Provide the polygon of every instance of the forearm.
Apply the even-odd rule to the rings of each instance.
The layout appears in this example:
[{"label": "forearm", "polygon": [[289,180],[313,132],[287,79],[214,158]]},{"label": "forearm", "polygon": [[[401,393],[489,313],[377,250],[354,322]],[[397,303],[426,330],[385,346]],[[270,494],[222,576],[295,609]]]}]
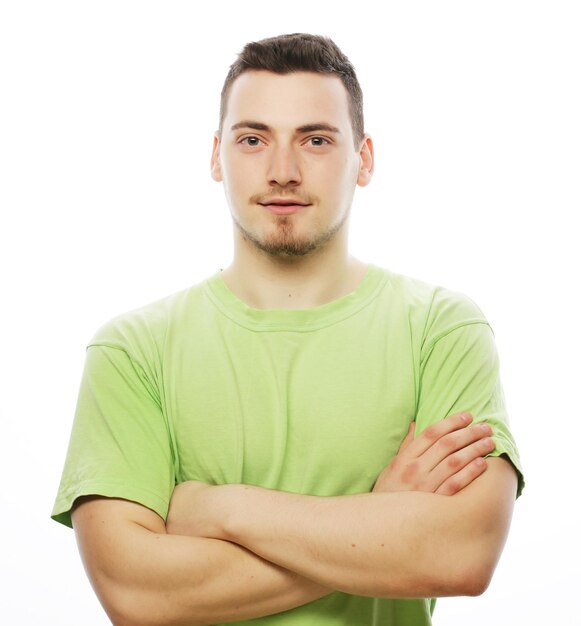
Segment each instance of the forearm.
[{"label": "forearm", "polygon": [[[224,537],[246,547],[267,560],[294,571],[325,586],[354,594],[384,597],[425,597],[480,594],[490,579],[506,537],[514,498],[514,475],[503,482],[494,480],[510,470],[497,464],[477,489],[471,487],[452,497],[416,492],[363,494],[337,497],[304,496],[244,486],[231,486],[226,488],[237,490],[238,496],[231,492],[226,496],[234,505],[225,520]],[[479,500],[480,496],[488,504],[483,508]],[[505,511],[500,522],[498,510]]]},{"label": "forearm", "polygon": [[249,619],[280,612],[302,605],[327,595],[331,591],[295,573],[267,561],[238,545],[218,540],[168,536],[150,538],[152,551],[148,575],[139,582],[139,603],[143,610],[143,602],[152,602],[145,614],[160,610],[160,603],[164,603],[165,622],[155,617],[150,623],[157,625],[162,624],[211,624]]},{"label": "forearm", "polygon": [[425,597],[458,595],[462,579],[451,541],[451,533],[446,532],[446,516],[443,496],[414,492],[390,494],[366,494],[328,498],[322,498],[249,488],[244,496],[252,518],[239,511],[234,514],[225,531],[230,540],[246,547],[263,558],[318,582],[348,593],[378,597]]},{"label": "forearm", "polygon": [[115,526],[109,523],[106,509],[101,507],[102,520],[95,519],[96,525],[110,526],[110,530],[100,529],[101,535],[98,551],[109,556],[99,558],[91,557],[91,541],[82,540],[85,564],[93,585],[114,624],[118,626],[148,625],[195,626],[250,619],[291,609],[322,597],[332,591],[279,566],[264,560],[241,546],[222,540],[181,536],[155,532],[135,522]]}]

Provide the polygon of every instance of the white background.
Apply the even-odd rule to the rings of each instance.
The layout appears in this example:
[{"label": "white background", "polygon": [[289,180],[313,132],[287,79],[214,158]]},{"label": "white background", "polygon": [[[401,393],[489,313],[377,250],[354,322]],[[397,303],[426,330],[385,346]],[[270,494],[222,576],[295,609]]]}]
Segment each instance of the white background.
[{"label": "white background", "polygon": [[66,449],[87,340],[110,317],[196,283],[231,261],[231,222],[221,186],[211,180],[209,170],[212,136],[218,122],[219,93],[229,66],[246,42],[285,33],[309,32],[331,36],[355,65],[365,96],[366,128],[375,141],[376,171],[371,186],[356,191],[351,228],[351,251],[361,259],[466,293],[480,305],[495,330],[512,428],[520,447],[528,485],[516,508],[511,534],[490,589],[482,597],[439,600],[434,625],[580,624],[576,596],[581,582],[577,452],[581,438],[579,401],[579,231],[581,154],[580,21],[578,2],[450,1],[369,3],[329,1],[159,2],[29,2],[20,0],[0,4],[0,140],[1,370],[1,620],[7,624],[70,626],[108,624],[85,577],[72,532],[49,519]]}]

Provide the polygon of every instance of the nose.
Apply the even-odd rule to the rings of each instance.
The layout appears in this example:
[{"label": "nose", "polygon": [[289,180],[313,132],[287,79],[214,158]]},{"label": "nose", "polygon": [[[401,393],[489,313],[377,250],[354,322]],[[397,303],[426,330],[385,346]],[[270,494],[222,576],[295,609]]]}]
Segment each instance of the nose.
[{"label": "nose", "polygon": [[283,146],[279,145],[272,148],[268,172],[268,180],[271,185],[285,186],[290,185],[297,185],[301,183],[301,177],[300,166],[298,156],[291,146]]}]

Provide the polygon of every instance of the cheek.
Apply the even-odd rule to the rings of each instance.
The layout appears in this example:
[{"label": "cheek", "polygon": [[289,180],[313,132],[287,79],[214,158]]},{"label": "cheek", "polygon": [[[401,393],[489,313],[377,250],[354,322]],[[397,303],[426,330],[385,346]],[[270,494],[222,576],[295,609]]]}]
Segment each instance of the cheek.
[{"label": "cheek", "polygon": [[321,174],[328,180],[332,180],[335,185],[339,181],[347,181],[350,183],[355,177],[358,170],[358,162],[348,156],[343,156],[333,161],[322,166]]},{"label": "cheek", "polygon": [[359,178],[359,160],[355,161],[354,159],[347,159],[344,164],[341,177],[342,183],[343,194],[349,193],[350,194],[357,184],[358,176]]},{"label": "cheek", "polygon": [[343,180],[345,173],[345,168],[342,162],[316,162],[308,165],[304,168],[303,173],[304,178],[307,183],[311,181],[324,187],[331,191],[337,187],[337,182]]},{"label": "cheek", "polygon": [[248,184],[249,174],[238,165],[235,161],[229,159],[222,163],[222,167],[223,183],[225,188],[235,193],[239,191],[243,191]]},{"label": "cheek", "polygon": [[332,168],[327,168],[321,172],[321,181],[330,194],[337,197],[342,196],[349,195],[356,184],[358,176],[358,167],[354,165],[352,160],[344,159],[339,162]]}]

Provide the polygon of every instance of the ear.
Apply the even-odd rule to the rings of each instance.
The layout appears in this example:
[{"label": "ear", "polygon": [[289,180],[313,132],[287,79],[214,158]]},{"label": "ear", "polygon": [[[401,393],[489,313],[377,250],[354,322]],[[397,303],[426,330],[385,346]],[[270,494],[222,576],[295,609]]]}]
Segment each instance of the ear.
[{"label": "ear", "polygon": [[211,161],[211,175],[213,179],[217,182],[222,182],[222,173],[220,161],[220,140],[219,135],[217,130],[214,134],[214,138],[212,154]]},{"label": "ear", "polygon": [[360,158],[360,164],[357,182],[358,186],[365,186],[369,184],[374,170],[374,152],[373,143],[371,137],[366,134],[362,142],[359,154]]}]

